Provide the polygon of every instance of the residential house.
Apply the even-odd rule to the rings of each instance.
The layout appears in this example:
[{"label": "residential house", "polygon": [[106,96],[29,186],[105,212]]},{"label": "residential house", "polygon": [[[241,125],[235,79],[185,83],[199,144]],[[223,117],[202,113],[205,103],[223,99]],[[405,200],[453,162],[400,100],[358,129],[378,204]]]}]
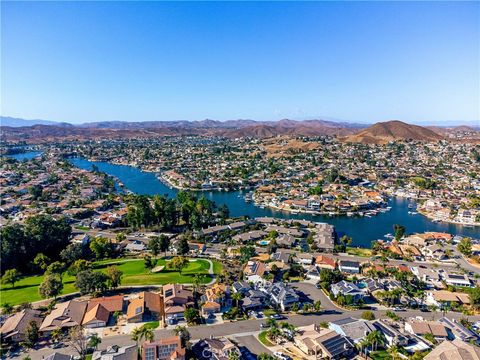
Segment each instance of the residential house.
[{"label": "residential house", "polygon": [[43,358],[43,360],[72,360],[74,356],[58,353],[59,352],[55,352]]},{"label": "residential house", "polygon": [[182,347],[180,336],[174,336],[170,337],[162,338],[152,342],[147,342],[143,343],[142,360],[185,360],[185,348]]},{"label": "residential house", "polygon": [[354,283],[343,280],[335,284],[331,285],[331,292],[336,298],[340,295],[347,296],[352,296],[354,304],[365,297],[365,293],[355,284]]},{"label": "residential house", "polygon": [[107,326],[111,315],[113,315],[115,312],[122,313],[124,308],[124,299],[123,295],[118,295],[116,296],[106,297],[92,298],[88,303],[84,317],[82,321],[82,325],[88,328],[102,327]]},{"label": "residential house", "polygon": [[139,322],[154,320],[161,318],[164,311],[163,300],[160,294],[155,293],[151,292],[141,292],[138,297],[130,300],[127,310],[127,321],[132,323]]},{"label": "residential house", "polygon": [[265,293],[259,290],[252,289],[247,292],[242,300],[242,304],[241,306],[244,311],[255,310],[259,310],[265,307],[269,302],[269,296]]},{"label": "residential house", "polygon": [[265,279],[263,277],[266,271],[266,267],[264,263],[263,262],[255,261],[249,260],[251,261],[248,261],[244,269],[244,274],[247,281],[252,282],[255,284],[258,283],[265,283]]},{"label": "residential house", "polygon": [[429,334],[433,335],[437,340],[444,340],[448,338],[448,334],[444,324],[435,321],[415,320],[410,320],[405,323],[405,331],[417,336],[423,336]]},{"label": "residential house", "polygon": [[360,263],[355,261],[344,260],[340,260],[338,263],[338,267],[341,272],[351,274],[359,274],[360,272]]},{"label": "residential house", "polygon": [[440,290],[436,291],[426,291],[426,299],[425,301],[427,305],[433,305],[439,308],[443,308],[445,306],[459,305],[466,304],[466,305],[470,304],[470,298],[468,294],[464,293],[456,292],[452,292],[445,290]]},{"label": "residential house", "polygon": [[446,284],[448,285],[462,287],[470,287],[472,286],[470,281],[467,275],[463,274],[444,272],[443,275]]},{"label": "residential house", "polygon": [[81,325],[87,305],[86,301],[71,300],[69,301],[57,304],[50,314],[46,316],[40,327],[40,332],[48,333],[56,329],[62,329],[69,328],[75,326]]},{"label": "residential house", "polygon": [[334,330],[321,328],[315,324],[298,328],[297,333],[294,338],[294,344],[305,354],[310,356],[314,355],[316,359],[330,359],[353,358],[353,352],[354,346],[347,338],[335,332]]},{"label": "residential house", "polygon": [[320,269],[315,265],[310,265],[310,266],[305,274],[306,279],[308,279],[317,282],[320,280]]},{"label": "residential house", "polygon": [[437,321],[442,324],[446,327],[450,340],[457,339],[468,342],[473,341],[478,341],[478,336],[470,330],[465,327],[460,323],[454,319],[450,319],[443,317]]},{"label": "residential house", "polygon": [[386,322],[382,320],[377,320],[373,322],[374,328],[379,331],[383,334],[386,341],[386,346],[388,347],[396,345],[397,346],[406,346],[408,343],[408,337],[403,334],[397,329],[392,326]]},{"label": "residential house", "polygon": [[271,255],[271,259],[276,262],[280,262],[284,264],[288,264],[290,263],[291,255],[290,253],[283,251],[279,250]]},{"label": "residential house", "polygon": [[234,293],[239,293],[244,294],[248,292],[251,288],[250,284],[248,282],[244,281],[237,281],[232,284],[232,288]]},{"label": "residential house", "polygon": [[184,318],[184,312],[186,308],[192,305],[194,300],[192,291],[187,290],[182,286],[184,285],[174,284],[163,285],[163,295],[164,309],[165,317],[166,321],[170,323],[174,321],[183,320]]},{"label": "residential house", "polygon": [[321,255],[320,255],[316,257],[315,261],[315,265],[321,269],[335,270],[336,266],[336,262],[335,259],[327,256]]},{"label": "residential house", "polygon": [[211,338],[202,339],[195,344],[193,350],[196,355],[197,355],[197,359],[229,360],[236,354],[238,358],[241,358],[241,353],[238,347],[232,342],[228,339],[224,337],[215,338],[211,337]]},{"label": "residential house", "polygon": [[92,354],[92,360],[137,360],[138,356],[138,349],[137,345],[129,345],[120,347],[115,345],[113,346],[109,346],[106,350],[96,351]]},{"label": "residential house", "polygon": [[16,343],[24,341],[26,338],[26,332],[30,325],[32,321],[36,323],[39,328],[42,322],[41,312],[36,310],[28,309],[24,309],[8,317],[3,324],[0,329],[0,333],[3,340],[7,341],[16,342]]},{"label": "residential house", "polygon": [[442,360],[446,359],[455,360],[480,360],[480,348],[462,341],[458,339],[451,341],[444,341],[424,357],[424,360]]},{"label": "residential house", "polygon": [[202,306],[202,311],[203,315],[207,316],[211,314],[220,312],[222,308],[227,306],[227,302],[230,292],[230,288],[228,285],[216,283],[212,286],[206,289],[205,295],[202,295],[201,299],[204,303]]},{"label": "residential house", "polygon": [[355,343],[357,343],[364,339],[370,332],[375,331],[375,327],[371,323],[367,321],[362,319],[357,319],[348,317],[346,318],[340,319],[329,323],[329,328],[333,330],[339,334],[344,336]]},{"label": "residential house", "polygon": [[296,292],[292,288],[285,284],[281,282],[277,282],[273,284],[264,290],[271,297],[271,301],[280,307],[284,311],[291,308],[294,303],[298,303],[299,297]]},{"label": "residential house", "polygon": [[297,253],[295,256],[294,261],[304,266],[308,266],[307,267],[313,264],[314,260],[314,256],[308,253]]}]

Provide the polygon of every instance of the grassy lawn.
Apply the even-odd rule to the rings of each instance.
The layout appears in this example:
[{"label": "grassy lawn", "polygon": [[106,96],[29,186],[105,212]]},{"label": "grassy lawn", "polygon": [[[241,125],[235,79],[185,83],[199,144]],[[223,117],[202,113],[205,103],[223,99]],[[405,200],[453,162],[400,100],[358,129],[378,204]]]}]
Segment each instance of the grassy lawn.
[{"label": "grassy lawn", "polygon": [[[204,274],[203,283],[211,282],[211,278],[208,272],[210,266],[208,261],[200,259],[190,262],[188,266],[181,273],[165,269],[157,273],[152,273],[144,267],[144,261],[140,259],[120,259],[116,260],[107,260],[94,263],[94,270],[103,271],[109,266],[115,265],[123,272],[122,285],[128,286],[139,285],[160,285],[170,283],[192,283],[196,274]],[[1,294],[0,299],[1,304],[8,303],[11,305],[15,305],[25,302],[32,302],[42,300],[38,293],[38,287],[43,280],[43,276],[29,276],[23,278],[15,284],[15,288],[12,289],[10,285],[0,285]],[[63,277],[64,287],[62,294],[69,294],[77,291],[74,286],[75,278],[65,273]],[[215,275],[221,271],[222,267],[221,263],[213,261],[213,268]],[[166,264],[165,260],[159,259],[157,262],[157,266]]]},{"label": "grassy lawn", "polygon": [[159,321],[154,321],[146,323],[143,326],[150,329],[154,329],[158,328],[159,325]]},{"label": "grassy lawn", "polygon": [[363,257],[371,257],[372,255],[372,251],[371,249],[363,248],[357,248],[347,247],[346,252],[351,255]]},{"label": "grassy lawn", "polygon": [[259,333],[258,337],[261,343],[266,346],[269,347],[274,346],[267,338],[267,331],[263,331]]}]

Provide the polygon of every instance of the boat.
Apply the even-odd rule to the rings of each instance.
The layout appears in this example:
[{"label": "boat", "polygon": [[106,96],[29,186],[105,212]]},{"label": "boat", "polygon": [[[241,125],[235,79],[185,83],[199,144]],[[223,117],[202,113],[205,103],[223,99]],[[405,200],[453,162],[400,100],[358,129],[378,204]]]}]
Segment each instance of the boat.
[{"label": "boat", "polygon": [[390,233],[388,233],[383,236],[388,239],[392,239],[395,237]]}]

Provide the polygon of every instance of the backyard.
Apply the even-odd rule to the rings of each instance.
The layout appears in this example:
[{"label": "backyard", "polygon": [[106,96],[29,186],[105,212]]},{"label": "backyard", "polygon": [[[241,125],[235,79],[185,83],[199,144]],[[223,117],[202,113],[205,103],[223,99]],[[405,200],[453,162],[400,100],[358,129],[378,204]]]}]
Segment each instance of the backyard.
[{"label": "backyard", "polygon": [[[209,275],[210,261],[202,259],[196,259],[190,262],[187,267],[183,269],[181,273],[165,268],[158,272],[154,273],[145,268],[143,259],[117,259],[95,262],[93,266],[95,270],[104,271],[109,266],[115,265],[123,274],[121,286],[151,285],[160,285],[170,283],[192,283],[196,274],[205,275],[202,279],[202,283],[209,283],[213,277]],[[14,289],[9,285],[0,285],[1,296],[0,300],[1,304],[7,303],[11,305],[16,305],[25,302],[34,302],[42,299],[38,293],[38,287],[43,280],[43,275],[38,276],[30,276],[24,277],[16,283]],[[63,277],[64,288],[62,294],[69,294],[77,291],[74,285],[76,278],[65,273]],[[218,274],[222,269],[221,263],[212,260],[214,274]],[[163,259],[157,259],[157,266],[164,266],[168,262]]]}]

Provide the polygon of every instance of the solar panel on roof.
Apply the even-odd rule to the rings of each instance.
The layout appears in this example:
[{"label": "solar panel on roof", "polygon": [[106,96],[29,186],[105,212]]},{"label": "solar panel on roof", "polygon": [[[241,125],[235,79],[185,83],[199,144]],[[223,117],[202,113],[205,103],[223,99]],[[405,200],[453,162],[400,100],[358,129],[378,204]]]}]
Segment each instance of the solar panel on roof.
[{"label": "solar panel on roof", "polygon": [[137,315],[141,313],[143,309],[143,307],[137,307],[135,310],[135,314]]}]

